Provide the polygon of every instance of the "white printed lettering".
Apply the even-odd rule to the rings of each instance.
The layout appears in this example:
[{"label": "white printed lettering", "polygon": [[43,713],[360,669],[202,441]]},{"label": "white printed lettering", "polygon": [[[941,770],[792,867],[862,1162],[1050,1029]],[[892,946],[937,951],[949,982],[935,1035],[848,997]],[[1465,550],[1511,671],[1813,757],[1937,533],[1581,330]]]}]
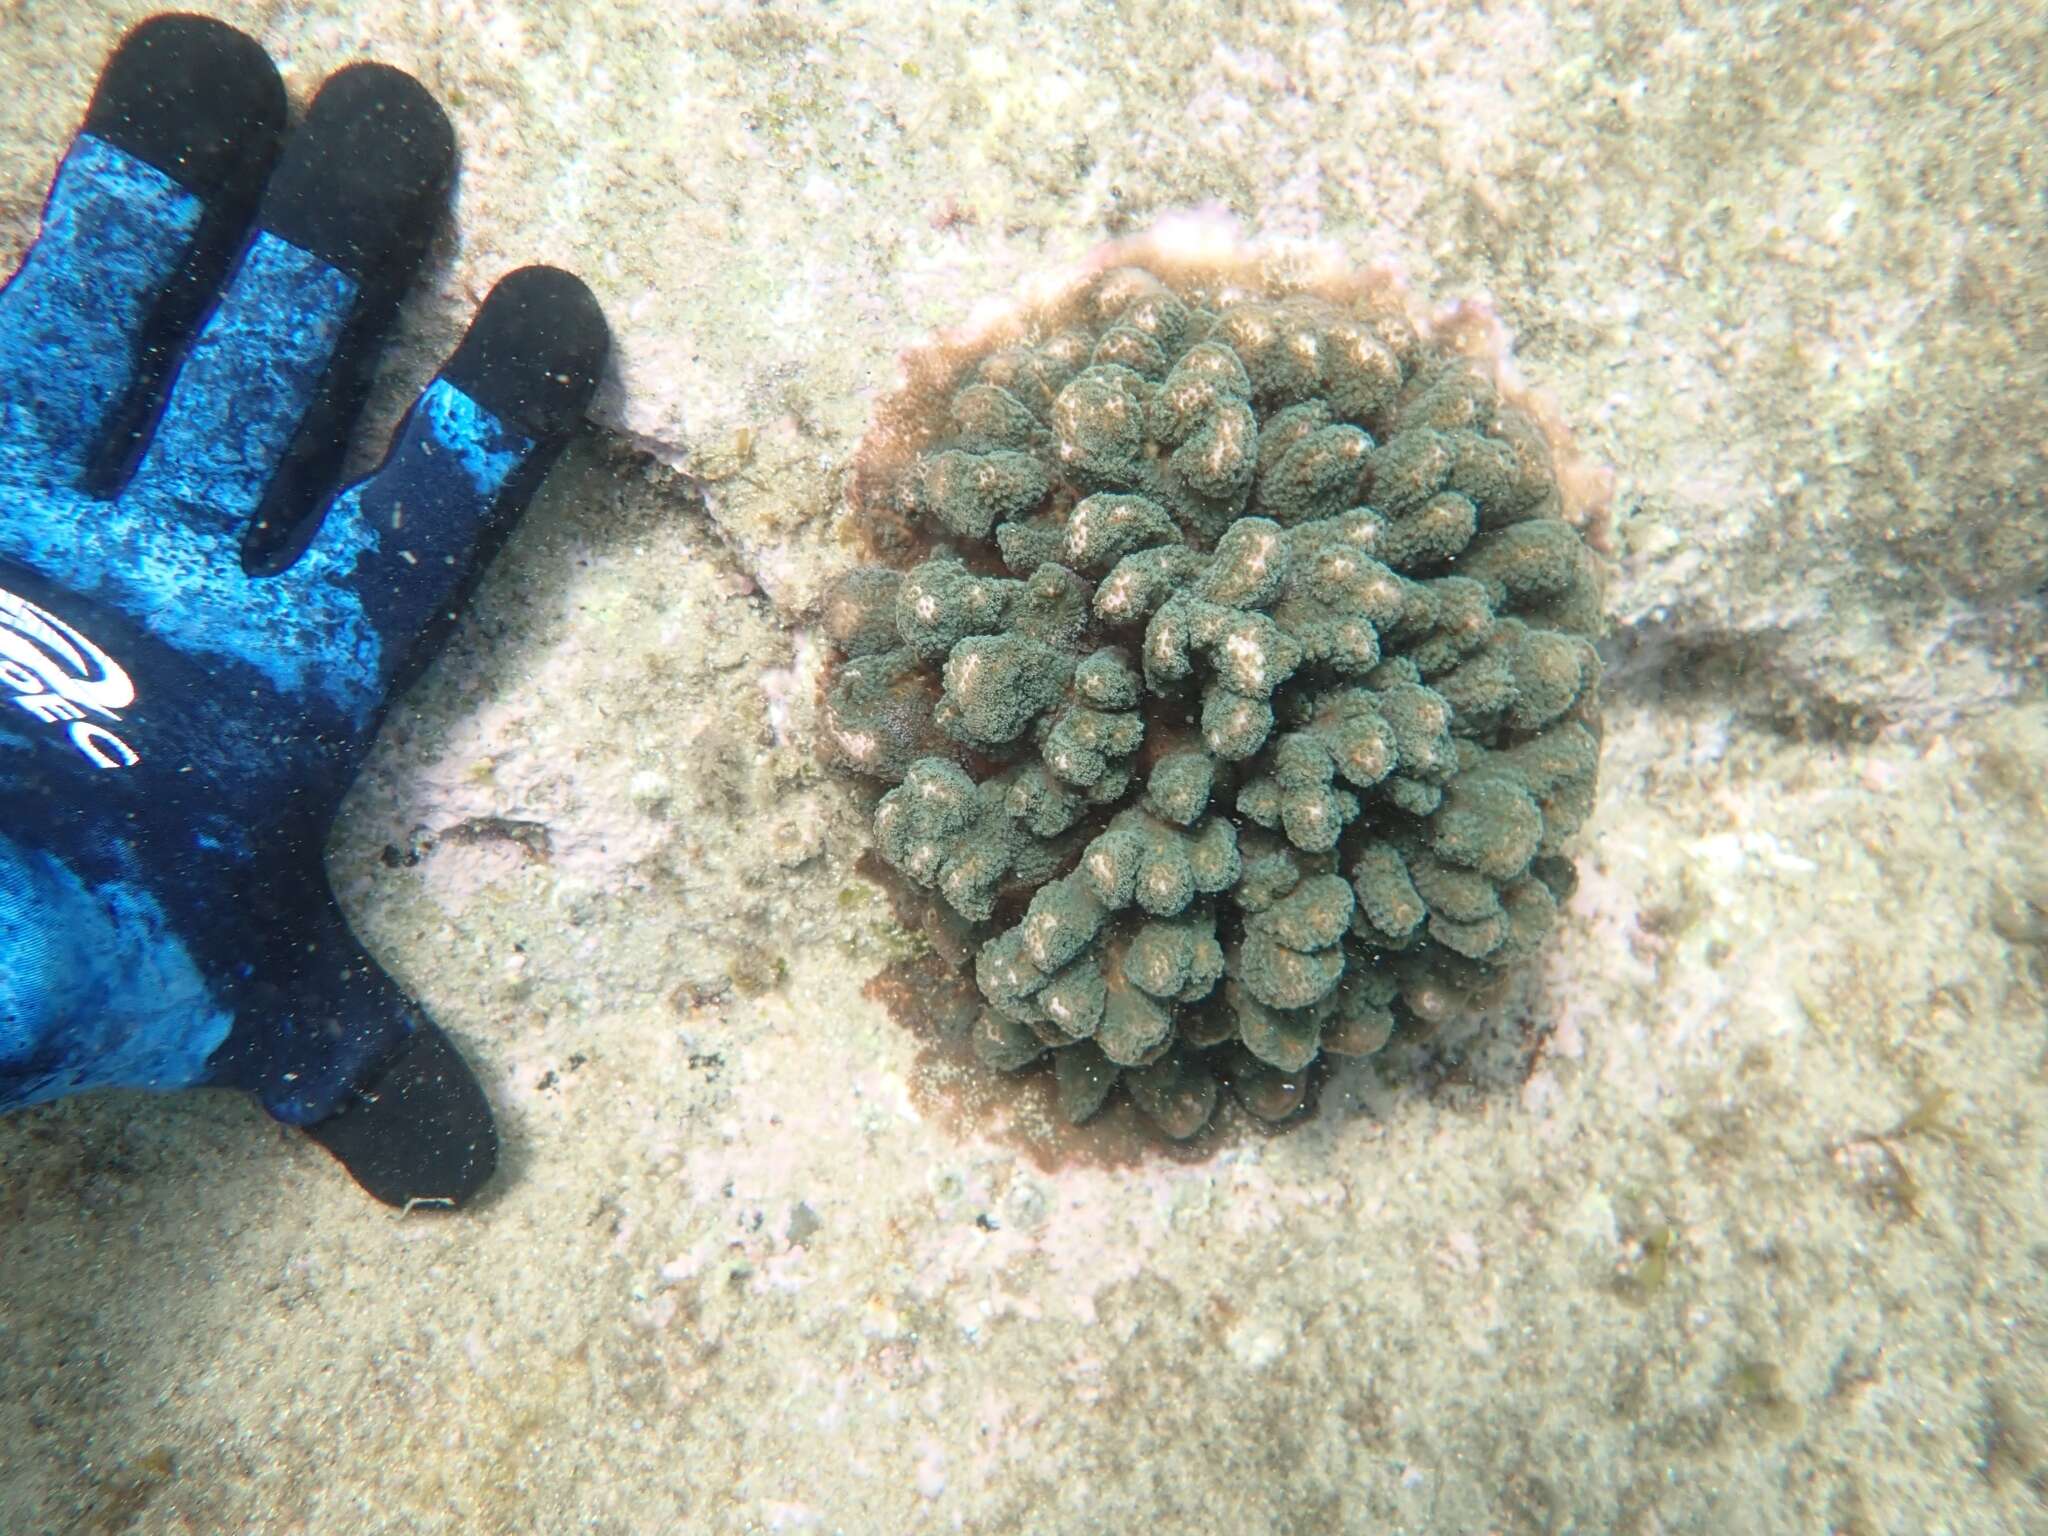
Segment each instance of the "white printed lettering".
[{"label": "white printed lettering", "polygon": [[75,703],[54,693],[43,692],[19,696],[15,701],[21,708],[47,723],[54,723],[60,720],[74,721],[84,719],[83,711]]},{"label": "white printed lettering", "polygon": [[97,766],[107,769],[131,767],[139,761],[139,755],[117,735],[91,722],[81,721],[69,726],[69,737],[82,753]]},{"label": "white printed lettering", "polygon": [[121,724],[118,711],[135,703],[134,682],[122,667],[84,635],[47,610],[4,588],[0,588],[0,684],[13,694],[16,705],[46,725],[64,724],[69,741],[87,760],[104,769],[132,767],[141,759],[133,747],[107,726],[86,718],[88,712],[115,725]]}]

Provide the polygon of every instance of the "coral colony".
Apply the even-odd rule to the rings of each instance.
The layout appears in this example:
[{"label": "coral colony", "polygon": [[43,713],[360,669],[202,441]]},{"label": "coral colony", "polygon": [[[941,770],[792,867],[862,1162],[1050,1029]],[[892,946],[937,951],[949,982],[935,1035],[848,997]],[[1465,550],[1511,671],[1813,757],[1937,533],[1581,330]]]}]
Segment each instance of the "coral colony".
[{"label": "coral colony", "polygon": [[1080,1122],[1118,1085],[1166,1135],[1189,1137],[1210,1121],[1222,1081],[1262,1119],[1282,1120],[1301,1105],[1318,1055],[1362,1055],[1486,1002],[1542,942],[1575,878],[1564,845],[1591,808],[1598,752],[1597,584],[1591,555],[1562,511],[1548,444],[1481,371],[1424,337],[1386,283],[1314,293],[1156,262],[1101,272],[971,351],[953,350],[884,410],[856,480],[852,506],[872,558],[840,581],[826,606],[828,738],[847,767],[884,785],[873,822],[881,858],[932,902],[940,948],[969,964],[985,1003],[974,1037],[983,1061],[1014,1072],[1049,1057],[1061,1111]]}]

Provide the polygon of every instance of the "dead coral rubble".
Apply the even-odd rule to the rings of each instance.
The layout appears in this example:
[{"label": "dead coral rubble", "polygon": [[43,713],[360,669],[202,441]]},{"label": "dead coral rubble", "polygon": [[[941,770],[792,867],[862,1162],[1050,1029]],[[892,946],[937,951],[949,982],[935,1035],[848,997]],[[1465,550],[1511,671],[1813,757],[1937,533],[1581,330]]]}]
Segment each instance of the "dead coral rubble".
[{"label": "dead coral rubble", "polygon": [[975,1043],[989,1064],[1017,1071],[1049,1054],[1066,1114],[1090,1116],[1117,1083],[1171,1136],[1201,1129],[1225,1080],[1256,1114],[1285,1117],[1319,1054],[1375,1052],[1406,1022],[1430,1024],[1490,991],[1542,941],[1574,879],[1564,846],[1591,807],[1598,750],[1595,569],[1578,533],[1562,519],[1547,444],[1481,373],[1426,342],[1396,303],[1215,294],[1129,266],[1099,276],[1025,336],[963,365],[937,403],[941,418],[858,512],[922,555],[907,571],[867,565],[840,582],[824,618],[839,657],[827,684],[827,729],[846,765],[890,787],[874,812],[878,851],[904,879],[934,894],[987,1002]]}]

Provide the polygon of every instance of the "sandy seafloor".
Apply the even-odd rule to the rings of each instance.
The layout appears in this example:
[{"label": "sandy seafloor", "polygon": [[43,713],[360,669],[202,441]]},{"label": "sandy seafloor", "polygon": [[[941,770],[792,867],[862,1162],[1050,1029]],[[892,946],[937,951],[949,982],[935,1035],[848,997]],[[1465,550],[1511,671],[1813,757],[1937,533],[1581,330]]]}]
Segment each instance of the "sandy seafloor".
[{"label": "sandy seafloor", "polygon": [[[619,334],[617,375],[433,672],[396,710],[331,848],[331,869],[364,936],[478,1063],[509,1141],[496,1195],[469,1215],[396,1217],[240,1100],[104,1095],[0,1123],[0,1532],[2048,1532],[2048,689],[2043,689],[2044,385],[2048,385],[2048,28],[2039,4],[1448,6],[968,6],[307,0],[221,9],[268,44],[300,102],[329,68],[368,53],[415,70],[450,107],[466,156],[457,207],[378,400],[385,427],[499,271],[544,258],[586,274]],[[855,798],[815,758],[816,596],[847,555],[843,471],[902,346],[1165,212],[1222,207],[1253,237],[1311,239],[1398,265],[1437,300],[1488,294],[1514,332],[1521,368],[1614,470],[1607,744],[1579,893],[1507,1029],[1529,1044],[1386,1087],[1362,1066],[1337,1074],[1312,1125],[1182,1160],[1105,1153],[1106,1137],[1035,1157],[861,989],[906,942],[854,865],[866,836]],[[144,7],[19,0],[0,11],[0,257],[11,267],[105,49]]]}]

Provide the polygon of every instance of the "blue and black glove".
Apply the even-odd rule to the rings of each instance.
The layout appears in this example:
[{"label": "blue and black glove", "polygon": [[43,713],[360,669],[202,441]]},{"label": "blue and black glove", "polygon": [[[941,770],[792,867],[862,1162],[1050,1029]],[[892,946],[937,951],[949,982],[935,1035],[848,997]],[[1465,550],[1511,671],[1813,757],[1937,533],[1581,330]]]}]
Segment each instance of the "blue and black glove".
[{"label": "blue and black glove", "polygon": [[133,30],[110,60],[48,196],[39,238],[0,297],[0,1111],[102,1086],[241,1088],[328,1148],[379,1200],[462,1203],[493,1171],[497,1143],[487,1099],[448,1040],[356,942],[321,867],[324,838],[389,700],[439,644],[480,567],[584,412],[609,344],[600,310],[577,278],[539,266],[503,278],[370,477],[332,494],[376,353],[445,205],[455,155],[449,122],[415,79],[382,65],[353,65],[330,78],[288,139],[283,85],[262,49],[232,28],[193,16],[159,16]]}]

